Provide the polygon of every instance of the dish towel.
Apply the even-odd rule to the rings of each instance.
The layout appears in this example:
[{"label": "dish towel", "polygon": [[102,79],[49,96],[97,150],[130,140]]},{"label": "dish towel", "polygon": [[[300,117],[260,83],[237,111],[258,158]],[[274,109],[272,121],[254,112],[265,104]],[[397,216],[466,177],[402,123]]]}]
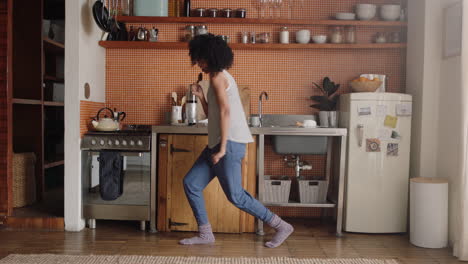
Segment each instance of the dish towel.
[{"label": "dish towel", "polygon": [[99,171],[100,193],[102,200],[114,200],[121,196],[123,192],[123,158],[119,152],[115,152],[101,151],[99,157],[99,165],[100,163]]}]

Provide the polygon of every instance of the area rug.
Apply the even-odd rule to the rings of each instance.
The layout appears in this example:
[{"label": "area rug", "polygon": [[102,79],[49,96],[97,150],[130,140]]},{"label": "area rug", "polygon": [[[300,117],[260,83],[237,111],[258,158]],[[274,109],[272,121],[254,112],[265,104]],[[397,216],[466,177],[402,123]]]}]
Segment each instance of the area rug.
[{"label": "area rug", "polygon": [[398,264],[399,262],[393,259],[345,259],[297,258],[273,257],[275,258],[228,258],[206,257],[177,257],[155,256],[143,256],[93,255],[58,255],[48,254],[26,255],[18,255],[14,254],[0,260],[0,264]]}]

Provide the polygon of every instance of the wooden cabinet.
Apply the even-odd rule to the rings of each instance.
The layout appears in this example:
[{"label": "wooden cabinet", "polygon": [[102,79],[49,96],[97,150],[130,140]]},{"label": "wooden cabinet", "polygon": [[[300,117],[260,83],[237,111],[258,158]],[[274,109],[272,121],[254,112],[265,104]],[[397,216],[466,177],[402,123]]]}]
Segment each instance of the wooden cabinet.
[{"label": "wooden cabinet", "polygon": [[[8,178],[7,185],[1,190],[7,190],[7,202],[1,201],[0,211],[5,212],[9,218],[6,223],[25,222],[29,219],[40,219],[53,218],[59,222],[62,230],[63,224],[64,122],[64,103],[62,98],[57,99],[50,95],[52,91],[59,91],[63,95],[64,73],[64,54],[65,48],[63,44],[43,36],[43,19],[52,20],[63,20],[65,15],[65,1],[61,0],[57,1],[46,0],[36,1],[9,1],[4,7],[5,21],[9,22],[5,43],[8,47],[8,98],[7,111],[9,115],[7,120],[8,134]],[[33,152],[36,158],[35,169],[36,194],[37,198],[35,203],[29,206],[20,208],[13,208],[12,198],[14,190],[12,184],[12,153]],[[23,227],[46,227],[35,220],[35,224],[28,224]],[[0,174],[0,184],[3,182]],[[12,223],[12,227],[19,226]]]},{"label": "wooden cabinet", "polygon": [[[208,137],[205,135],[163,135],[159,136],[158,153],[158,203],[157,228],[161,231],[197,231],[197,224],[187,199],[184,192],[183,183],[184,177],[208,143]],[[204,197],[209,219],[214,232],[234,233],[249,232],[254,232],[254,218],[246,213],[238,209],[228,201],[216,177],[207,187],[204,191]],[[242,168],[242,183],[244,188],[254,196],[256,188],[256,144],[252,143],[247,145],[246,155],[243,161]]]}]

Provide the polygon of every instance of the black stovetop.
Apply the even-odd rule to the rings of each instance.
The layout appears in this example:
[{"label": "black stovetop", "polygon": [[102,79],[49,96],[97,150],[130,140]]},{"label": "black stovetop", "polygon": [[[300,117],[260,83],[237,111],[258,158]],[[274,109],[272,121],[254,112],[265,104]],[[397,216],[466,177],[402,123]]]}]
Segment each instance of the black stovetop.
[{"label": "black stovetop", "polygon": [[113,131],[89,131],[84,135],[120,135],[118,136],[127,135],[147,135],[151,134],[151,125],[124,125],[121,130]]}]

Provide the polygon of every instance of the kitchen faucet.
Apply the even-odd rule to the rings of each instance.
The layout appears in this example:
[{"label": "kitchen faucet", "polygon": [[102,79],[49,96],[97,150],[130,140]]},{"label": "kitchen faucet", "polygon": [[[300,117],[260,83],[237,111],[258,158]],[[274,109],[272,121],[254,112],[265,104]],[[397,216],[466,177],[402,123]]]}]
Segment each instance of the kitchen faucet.
[{"label": "kitchen faucet", "polygon": [[263,91],[262,91],[259,97],[259,113],[260,127],[264,126],[263,125],[262,108],[262,99],[264,95],[265,97],[265,99],[268,100],[268,96],[267,92]]}]

